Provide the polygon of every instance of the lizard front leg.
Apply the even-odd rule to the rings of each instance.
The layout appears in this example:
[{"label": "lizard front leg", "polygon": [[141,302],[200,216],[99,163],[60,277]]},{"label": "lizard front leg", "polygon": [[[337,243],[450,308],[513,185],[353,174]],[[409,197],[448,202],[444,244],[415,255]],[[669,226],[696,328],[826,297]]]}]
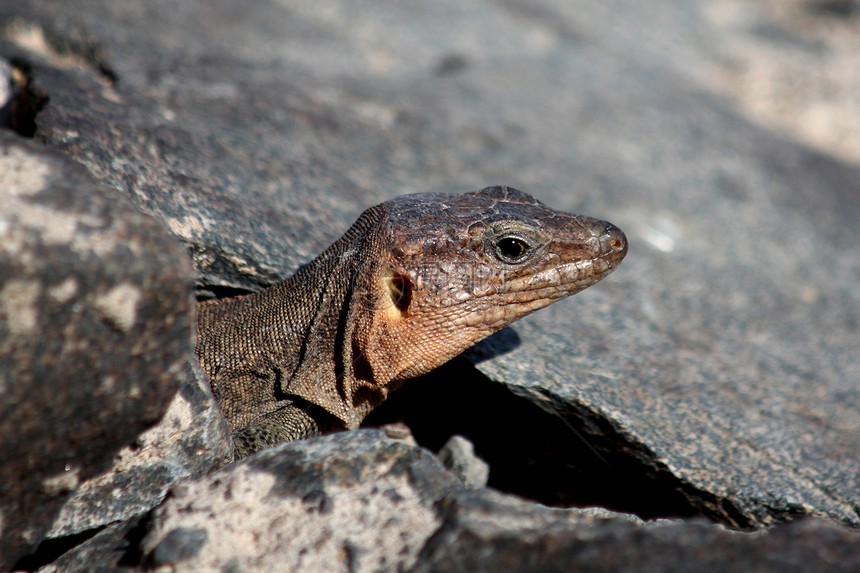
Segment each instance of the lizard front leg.
[{"label": "lizard front leg", "polygon": [[242,427],[234,427],[232,431],[236,459],[243,458],[255,452],[287,442],[303,439],[320,435],[330,429],[331,425],[324,415],[311,415],[311,411],[319,409],[307,404],[301,405],[293,400],[284,400],[272,404],[272,410],[260,415]]},{"label": "lizard front leg", "polygon": [[[213,391],[230,425],[234,445],[235,459],[240,459],[258,451],[284,443],[320,435],[337,427],[337,420],[321,408],[298,397],[275,394],[278,386],[275,382],[275,376],[262,376],[258,373],[234,373],[216,381],[213,385]],[[225,393],[231,395],[225,400]]]}]

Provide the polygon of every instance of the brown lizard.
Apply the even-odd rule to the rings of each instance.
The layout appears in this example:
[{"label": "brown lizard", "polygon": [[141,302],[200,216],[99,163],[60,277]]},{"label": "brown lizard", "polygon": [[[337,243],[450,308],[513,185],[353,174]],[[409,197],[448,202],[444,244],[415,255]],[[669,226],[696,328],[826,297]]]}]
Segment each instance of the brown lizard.
[{"label": "brown lizard", "polygon": [[232,428],[237,458],[279,443],[308,437],[337,428],[355,429],[365,416],[406,380],[432,370],[499,329],[532,312],[594,284],[618,266],[628,250],[625,235],[609,222],[553,210],[529,195],[512,188],[499,186],[459,195],[431,193],[401,196],[366,210],[341,239],[290,278],[258,293],[199,304],[197,355],[211,383],[213,392]]}]

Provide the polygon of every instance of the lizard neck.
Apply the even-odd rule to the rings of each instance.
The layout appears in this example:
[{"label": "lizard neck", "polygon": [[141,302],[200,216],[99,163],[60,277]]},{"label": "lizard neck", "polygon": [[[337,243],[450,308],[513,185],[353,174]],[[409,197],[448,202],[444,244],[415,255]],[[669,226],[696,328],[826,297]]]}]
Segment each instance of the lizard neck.
[{"label": "lizard neck", "polygon": [[366,211],[344,236],[318,257],[286,281],[259,294],[283,307],[276,314],[290,318],[289,329],[300,335],[301,347],[295,366],[284,373],[280,388],[285,394],[298,396],[323,408],[343,422],[345,428],[354,429],[368,413],[387,397],[387,389],[375,381],[368,361],[358,340],[364,337],[356,333],[364,322],[355,318],[371,312],[377,301],[375,280],[385,263],[386,238],[380,233],[388,210],[387,206],[381,205]]}]

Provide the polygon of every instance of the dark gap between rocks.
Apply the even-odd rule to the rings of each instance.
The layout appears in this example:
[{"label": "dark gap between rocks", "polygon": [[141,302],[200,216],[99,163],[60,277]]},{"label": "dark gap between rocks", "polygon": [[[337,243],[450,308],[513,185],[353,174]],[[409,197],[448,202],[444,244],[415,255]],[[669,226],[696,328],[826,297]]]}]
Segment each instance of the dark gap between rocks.
[{"label": "dark gap between rocks", "polygon": [[400,421],[409,426],[418,443],[436,453],[453,434],[460,434],[472,441],[478,455],[490,465],[489,487],[553,506],[570,507],[598,506],[616,511],[634,514],[644,519],[708,516],[718,521],[727,521],[706,510],[679,480],[644,455],[642,448],[637,448],[621,439],[609,421],[566,405],[553,404],[553,409],[566,408],[562,417],[548,412],[530,400],[516,395],[502,384],[496,383],[480,373],[466,358],[460,357],[427,375],[408,382],[367,418],[365,426],[376,426]]},{"label": "dark gap between rocks", "polygon": [[840,19],[848,19],[856,17],[860,11],[857,0],[816,0],[808,3],[806,7],[809,12],[815,15],[835,18]]},{"label": "dark gap between rocks", "polygon": [[36,88],[32,80],[32,68],[28,63],[18,58],[11,58],[9,61],[12,67],[11,79],[12,96],[0,110],[0,127],[7,128],[25,137],[32,138],[37,130],[36,118],[47,104],[49,99],[47,94]]},{"label": "dark gap between rocks", "polygon": [[198,302],[215,299],[220,299],[231,298],[251,294],[256,291],[239,287],[226,286],[220,285],[209,285],[199,287],[195,289],[195,297]]},{"label": "dark gap between rocks", "polygon": [[41,542],[33,552],[21,558],[11,569],[11,571],[22,571],[31,572],[54,562],[68,551],[78,546],[92,538],[101,531],[104,527],[100,527],[70,535],[56,538],[46,539]]},{"label": "dark gap between rocks", "polygon": [[154,509],[146,513],[139,519],[138,523],[131,527],[125,536],[125,539],[128,543],[126,549],[118,563],[119,567],[138,567],[146,561],[141,547],[144,538],[148,532]]}]

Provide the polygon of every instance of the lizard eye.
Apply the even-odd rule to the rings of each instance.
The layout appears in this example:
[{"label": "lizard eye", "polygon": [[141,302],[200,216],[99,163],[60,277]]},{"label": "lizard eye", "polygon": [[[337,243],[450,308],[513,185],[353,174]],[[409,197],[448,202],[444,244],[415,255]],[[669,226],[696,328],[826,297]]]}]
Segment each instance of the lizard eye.
[{"label": "lizard eye", "polygon": [[495,241],[495,249],[497,257],[504,262],[509,263],[518,263],[526,256],[532,247],[524,240],[518,237],[512,236],[505,236]]}]

